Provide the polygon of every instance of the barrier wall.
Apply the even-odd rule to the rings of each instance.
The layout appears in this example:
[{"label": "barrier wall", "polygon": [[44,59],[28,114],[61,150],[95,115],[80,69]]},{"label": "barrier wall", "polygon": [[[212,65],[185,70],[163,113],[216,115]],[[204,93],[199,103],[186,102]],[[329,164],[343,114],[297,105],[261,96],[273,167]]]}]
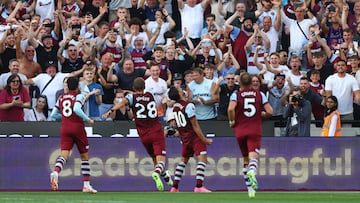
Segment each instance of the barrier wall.
[{"label": "barrier wall", "polygon": [[[298,190],[302,189],[315,190],[360,190],[360,149],[359,151],[360,141],[359,137],[327,138],[310,138],[264,137],[259,162],[258,178],[260,190]],[[89,138],[92,174],[91,182],[98,191],[155,191],[155,187],[150,176],[153,166],[138,138],[118,138],[102,137],[100,138]],[[39,138],[8,138],[0,138],[0,190],[49,190],[49,174],[59,153],[59,137]],[[244,190],[245,186],[242,175],[242,165],[239,150],[234,137],[214,137],[214,144],[208,147],[209,161],[206,170],[205,186],[213,190]],[[60,190],[80,190],[82,186],[82,178],[80,172],[80,162],[79,155],[75,149],[61,174],[59,184]],[[170,170],[174,171],[175,165],[180,159],[181,146],[178,138],[167,138],[167,146],[168,162],[166,163]],[[195,184],[195,161],[191,160],[186,169],[186,173],[180,184],[180,191],[191,191]]]}]

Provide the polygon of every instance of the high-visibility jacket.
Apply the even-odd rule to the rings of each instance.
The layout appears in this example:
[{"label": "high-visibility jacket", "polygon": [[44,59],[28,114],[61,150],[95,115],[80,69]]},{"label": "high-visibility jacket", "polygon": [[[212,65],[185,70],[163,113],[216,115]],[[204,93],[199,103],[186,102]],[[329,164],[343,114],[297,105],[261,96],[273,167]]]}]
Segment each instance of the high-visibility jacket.
[{"label": "high-visibility jacket", "polygon": [[333,136],[338,137],[342,135],[341,130],[341,124],[340,117],[340,113],[336,110],[337,111],[333,111],[332,113],[325,117],[323,126],[321,136],[327,137],[329,136],[329,132],[330,127],[332,124],[332,119],[334,115],[337,115],[336,129],[334,135],[330,135],[331,136]]}]

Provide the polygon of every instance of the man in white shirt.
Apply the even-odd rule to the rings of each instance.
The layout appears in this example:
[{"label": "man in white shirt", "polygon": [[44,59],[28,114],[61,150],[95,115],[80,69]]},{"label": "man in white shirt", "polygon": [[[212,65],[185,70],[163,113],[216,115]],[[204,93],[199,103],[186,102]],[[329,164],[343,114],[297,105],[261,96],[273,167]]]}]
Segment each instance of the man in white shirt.
[{"label": "man in white shirt", "polygon": [[151,62],[149,70],[150,70],[150,77],[148,77],[145,81],[145,92],[150,92],[153,96],[156,103],[157,110],[158,114],[158,116],[160,119],[165,116],[166,106],[167,105],[162,103],[162,102],[167,92],[167,84],[165,80],[161,78],[160,77],[160,67],[158,63],[155,63]]},{"label": "man in white shirt", "polygon": [[328,77],[325,82],[325,89],[327,97],[332,95],[338,97],[338,110],[340,114],[342,120],[353,120],[353,95],[355,96],[354,101],[359,104],[360,100],[360,90],[359,85],[355,78],[351,75],[346,72],[346,61],[340,59],[335,65],[338,72]]}]

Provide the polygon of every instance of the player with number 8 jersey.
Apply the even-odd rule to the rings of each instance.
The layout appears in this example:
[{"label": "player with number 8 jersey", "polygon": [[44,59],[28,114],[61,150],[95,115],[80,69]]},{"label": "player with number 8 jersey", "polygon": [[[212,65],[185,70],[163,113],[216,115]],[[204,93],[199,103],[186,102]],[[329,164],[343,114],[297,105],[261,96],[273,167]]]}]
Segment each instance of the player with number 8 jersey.
[{"label": "player with number 8 jersey", "polygon": [[75,143],[79,151],[81,160],[81,172],[83,176],[83,187],[82,191],[93,194],[98,192],[90,184],[90,168],[88,151],[89,147],[88,139],[86,134],[84,120],[92,126],[95,122],[91,119],[83,112],[82,107],[85,101],[85,96],[82,94],[78,94],[79,86],[79,80],[75,77],[70,77],[67,81],[69,91],[60,96],[51,114],[53,118],[62,120],[61,131],[61,138],[60,142],[61,152],[56,161],[54,171],[50,175],[50,182],[52,190],[58,190],[58,175],[61,171],[69,158],[73,146]]},{"label": "player with number 8 jersey", "polygon": [[145,83],[144,79],[139,77],[135,79],[133,85],[134,93],[128,94],[125,97],[121,102],[116,104],[112,107],[110,111],[106,112],[103,116],[104,119],[110,116],[111,113],[117,110],[126,105],[129,105],[132,109],[134,116],[136,128],[140,137],[140,139],[145,148],[147,152],[151,157],[154,163],[155,168],[151,175],[154,181],[156,186],[159,191],[163,191],[164,187],[160,177],[161,175],[165,181],[170,186],[172,186],[172,181],[169,172],[165,168],[166,147],[164,134],[163,129],[158,117],[156,104],[154,98],[152,94],[148,92],[144,92],[145,88]]}]

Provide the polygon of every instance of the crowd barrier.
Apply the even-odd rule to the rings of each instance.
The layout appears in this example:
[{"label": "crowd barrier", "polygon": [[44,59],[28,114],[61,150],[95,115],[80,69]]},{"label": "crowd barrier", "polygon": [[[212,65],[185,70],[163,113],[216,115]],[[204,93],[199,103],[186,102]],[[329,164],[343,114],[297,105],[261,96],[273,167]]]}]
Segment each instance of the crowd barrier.
[{"label": "crowd barrier", "polygon": [[[259,186],[261,190],[360,190],[360,149],[360,138],[355,136],[350,136],[339,138],[331,138],[311,137],[307,138],[281,137],[264,137],[260,154],[258,174]],[[150,175],[153,168],[152,163],[132,128],[133,122],[98,122],[93,129],[87,129],[89,135],[90,149],[90,162],[92,170],[91,182],[98,191],[155,191],[155,186]],[[0,151],[0,190],[49,190],[49,174],[60,151],[59,146],[59,123],[52,122],[44,123],[12,123],[8,125],[0,123]],[[209,160],[206,170],[205,185],[210,189],[218,191],[237,191],[246,189],[242,174],[242,166],[241,155],[231,130],[224,126],[206,125],[202,123],[202,128],[209,136],[213,136],[214,143],[208,147]],[[60,190],[80,190],[82,186],[82,178],[80,168],[79,153],[75,149],[61,174],[59,184]],[[167,167],[173,172],[177,163],[180,159],[181,146],[179,138],[170,136],[167,140]],[[191,191],[195,184],[195,175],[196,163],[192,158],[186,169],[184,177],[180,184],[180,191]]]}]

